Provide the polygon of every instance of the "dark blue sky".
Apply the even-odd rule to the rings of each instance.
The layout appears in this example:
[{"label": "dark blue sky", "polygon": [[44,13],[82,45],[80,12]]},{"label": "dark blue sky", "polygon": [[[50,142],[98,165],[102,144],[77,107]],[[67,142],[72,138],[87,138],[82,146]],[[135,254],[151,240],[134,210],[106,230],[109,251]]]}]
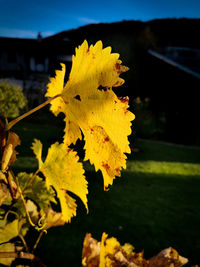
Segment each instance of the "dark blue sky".
[{"label": "dark blue sky", "polygon": [[83,0],[73,0],[75,1],[61,0],[54,1],[48,0],[36,0],[32,1],[26,0],[0,0],[0,36],[18,37],[35,38],[40,31],[44,37],[61,31],[79,27],[87,24],[103,22],[113,22],[125,20],[140,20],[144,21],[159,18],[180,18],[184,17],[189,18],[200,18],[200,0],[120,0],[103,0],[99,1]]}]

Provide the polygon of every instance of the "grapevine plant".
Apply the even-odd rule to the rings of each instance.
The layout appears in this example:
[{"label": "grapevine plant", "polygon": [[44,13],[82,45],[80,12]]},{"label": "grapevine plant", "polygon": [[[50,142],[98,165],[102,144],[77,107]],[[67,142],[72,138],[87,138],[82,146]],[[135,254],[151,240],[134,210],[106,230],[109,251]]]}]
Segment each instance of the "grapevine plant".
[{"label": "grapevine plant", "polygon": [[[115,177],[120,175],[122,168],[126,168],[126,153],[131,153],[127,136],[131,134],[131,122],[135,117],[128,109],[128,97],[122,98],[116,96],[112,89],[123,84],[124,80],[118,76],[129,69],[119,60],[119,54],[111,52],[111,47],[102,48],[102,42],[98,41],[95,45],[88,46],[87,40],[76,49],[75,55],[72,59],[72,68],[68,79],[65,85],[65,65],[61,63],[61,70],[57,70],[54,78],[50,78],[46,93],[47,101],[15,119],[9,122],[0,121],[0,138],[1,160],[0,185],[0,263],[9,266],[15,258],[24,258],[36,261],[40,264],[34,252],[43,233],[47,232],[49,228],[70,222],[72,217],[76,215],[76,200],[68,193],[71,192],[80,198],[88,211],[87,199],[88,189],[83,167],[76,152],[71,148],[70,144],[75,144],[78,139],[84,138],[85,160],[89,160],[94,166],[96,171],[101,170],[103,177],[105,191],[112,184]],[[43,144],[38,140],[34,140],[31,147],[38,162],[38,167],[35,173],[21,172],[17,174],[13,172],[11,166],[16,160],[16,148],[21,142],[19,136],[11,130],[14,125],[34,112],[49,104],[51,112],[56,116],[60,113],[64,113],[66,125],[62,144],[57,142],[51,145],[45,159],[42,156]],[[35,244],[32,248],[26,242],[26,233],[32,226],[38,233]],[[51,203],[59,205],[60,212],[53,210]]]}]

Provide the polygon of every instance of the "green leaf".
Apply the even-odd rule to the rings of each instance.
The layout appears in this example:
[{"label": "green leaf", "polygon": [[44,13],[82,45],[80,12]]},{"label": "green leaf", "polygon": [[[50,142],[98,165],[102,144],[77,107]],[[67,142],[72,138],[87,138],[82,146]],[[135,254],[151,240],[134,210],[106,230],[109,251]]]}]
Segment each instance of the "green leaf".
[{"label": "green leaf", "polygon": [[[37,175],[34,178],[32,173],[28,174],[29,173],[22,172],[17,175],[17,177],[16,177],[23,192],[23,193],[24,197],[25,198],[30,199],[38,205],[40,209],[45,211],[48,207],[50,204],[50,202],[52,202],[56,203],[54,190],[51,188],[47,189],[46,184],[43,180],[42,178]],[[26,185],[32,178],[34,179],[33,180],[30,185],[26,188],[25,187]],[[23,189],[24,187],[25,189],[24,192]]]}]

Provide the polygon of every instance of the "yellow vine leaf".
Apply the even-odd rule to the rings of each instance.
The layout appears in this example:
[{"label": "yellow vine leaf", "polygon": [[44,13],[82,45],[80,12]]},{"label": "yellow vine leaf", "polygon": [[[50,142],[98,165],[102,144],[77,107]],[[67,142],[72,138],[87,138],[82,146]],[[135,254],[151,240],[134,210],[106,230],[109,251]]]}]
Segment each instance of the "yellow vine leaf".
[{"label": "yellow vine leaf", "polygon": [[7,242],[13,238],[17,236],[18,236],[19,232],[19,222],[17,219],[13,221],[13,222],[5,224],[4,226],[0,227],[0,243],[4,243]]},{"label": "yellow vine leaf", "polygon": [[43,164],[42,159],[42,144],[39,140],[35,139],[33,145],[32,143],[32,147],[31,147],[38,161],[39,167],[40,170]]},{"label": "yellow vine leaf", "polygon": [[46,95],[48,97],[52,97],[58,94],[62,95],[51,102],[51,111],[57,116],[61,111],[66,115],[65,120],[66,124],[64,142],[66,145],[75,144],[78,138],[81,138],[81,130],[84,135],[86,155],[85,160],[90,160],[91,164],[94,164],[96,171],[101,169],[104,179],[104,189],[113,183],[114,176],[120,176],[121,169],[126,167],[126,155],[123,153],[130,153],[129,143],[127,136],[131,134],[131,121],[136,117],[128,109],[128,98],[118,98],[112,90],[112,87],[116,87],[122,85],[125,81],[118,76],[129,69],[122,65],[119,59],[119,54],[115,53],[111,53],[111,47],[107,47],[103,49],[101,40],[94,45],[89,46],[86,40],[83,44],[76,49],[76,54],[72,60],[72,69],[65,87],[64,85],[65,65],[61,64],[63,70],[57,70],[55,78],[51,78]]},{"label": "yellow vine leaf", "polygon": [[68,223],[71,219],[71,217],[76,215],[76,203],[74,198],[70,196],[67,192],[69,191],[76,195],[81,199],[85,206],[88,211],[87,201],[87,197],[86,196],[88,192],[87,186],[87,182],[84,176],[84,170],[82,166],[82,163],[78,162],[78,157],[76,153],[70,149],[66,148],[65,144],[59,144],[58,142],[54,144],[49,148],[47,156],[44,162],[42,160],[42,143],[36,139],[32,147],[33,150],[39,163],[39,171],[41,171],[45,177],[47,187],[53,186],[57,193],[57,197],[59,198],[62,212],[64,220]]},{"label": "yellow vine leaf", "polygon": [[45,220],[46,224],[45,225],[44,230],[46,230],[52,227],[63,225],[65,224],[65,221],[63,217],[63,214],[59,212],[55,212],[51,207],[49,207],[46,212],[45,215]]}]

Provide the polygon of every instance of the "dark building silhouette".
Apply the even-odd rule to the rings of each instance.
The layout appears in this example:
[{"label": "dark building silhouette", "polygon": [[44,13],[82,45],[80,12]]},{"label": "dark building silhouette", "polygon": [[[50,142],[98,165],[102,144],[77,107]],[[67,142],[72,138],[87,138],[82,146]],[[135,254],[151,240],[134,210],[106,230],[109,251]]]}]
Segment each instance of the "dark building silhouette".
[{"label": "dark building silhouette", "polygon": [[66,73],[70,72],[72,56],[76,47],[86,39],[89,44],[94,44],[97,40],[102,40],[104,47],[111,46],[113,52],[119,53],[124,65],[130,67],[130,70],[122,75],[126,82],[123,86],[115,89],[118,95],[124,96],[128,95],[130,99],[130,104],[132,107],[134,98],[138,96],[142,98],[150,97],[151,109],[155,117],[163,111],[166,115],[166,139],[172,141],[191,144],[200,143],[199,108],[198,98],[200,86],[200,37],[199,33],[200,23],[200,19],[165,19],[146,22],[136,21],[126,21],[115,23],[104,23],[84,26],[74,30],[64,31],[49,37],[43,39],[40,33],[37,39],[4,38],[0,36],[0,79],[8,78],[20,84],[29,96],[30,100],[37,99],[42,99],[49,77],[55,75],[55,70],[60,68],[59,64],[61,62],[66,64]]},{"label": "dark building silhouette", "polygon": [[8,38],[0,37],[0,79],[4,79],[8,80],[12,83],[20,85],[26,93],[31,101],[35,100],[42,101],[42,97],[46,89],[46,85],[49,80],[49,77],[54,75],[54,70],[60,68],[60,62],[66,63],[67,70],[69,70],[71,66],[72,57],[72,53],[74,49],[74,43],[70,40],[65,38],[64,40],[56,40],[49,38],[42,38],[41,34],[38,34],[38,39],[12,38]]}]

